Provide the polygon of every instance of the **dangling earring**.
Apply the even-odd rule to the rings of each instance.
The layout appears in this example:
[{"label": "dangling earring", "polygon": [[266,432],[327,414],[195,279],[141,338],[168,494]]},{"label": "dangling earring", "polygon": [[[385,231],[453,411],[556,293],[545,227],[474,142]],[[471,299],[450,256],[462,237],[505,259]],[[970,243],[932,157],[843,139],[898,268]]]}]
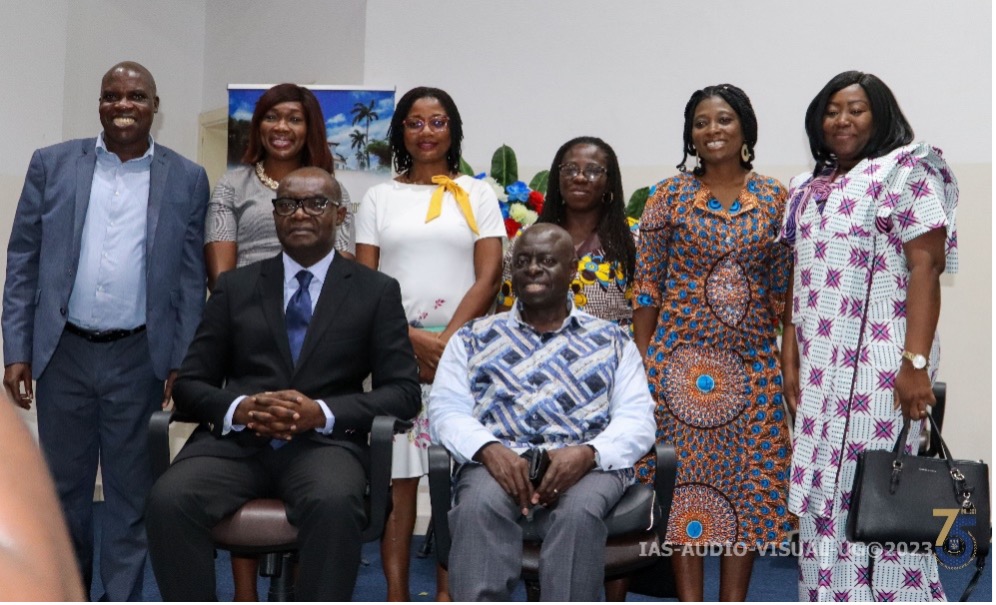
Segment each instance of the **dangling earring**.
[{"label": "dangling earring", "polygon": [[695,172],[699,171],[701,167],[700,160],[699,156],[696,153],[695,158]]},{"label": "dangling earring", "polygon": [[605,193],[604,195],[603,193],[603,203],[606,205],[610,205],[613,203],[614,199],[614,194],[611,192],[607,192],[607,198]]},{"label": "dangling earring", "polygon": [[747,144],[743,143],[741,150],[741,157],[743,162],[746,163],[750,162],[751,158],[751,152]]}]

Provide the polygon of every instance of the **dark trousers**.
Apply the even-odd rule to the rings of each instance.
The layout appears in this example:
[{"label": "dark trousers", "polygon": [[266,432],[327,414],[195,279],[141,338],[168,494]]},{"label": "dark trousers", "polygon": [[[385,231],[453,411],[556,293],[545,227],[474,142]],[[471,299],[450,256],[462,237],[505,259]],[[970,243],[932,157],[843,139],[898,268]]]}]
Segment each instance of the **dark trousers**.
[{"label": "dark trousers", "polygon": [[299,438],[276,450],[265,446],[259,452],[245,458],[191,457],[177,461],[156,483],[149,498],[146,521],[153,569],[163,598],[168,601],[217,601],[211,530],[217,522],[249,500],[262,497],[278,498],[284,501],[289,521],[299,529],[299,574],[295,589],[297,599],[303,601],[347,601],[351,599],[360,561],[360,535],[366,519],[363,498],[367,482],[363,467],[356,455],[344,448]]},{"label": "dark trousers", "polygon": [[91,343],[76,335],[64,332],[49,364],[41,376],[37,376],[38,424],[41,448],[48,463],[68,526],[87,594],[91,589],[94,552],[93,499],[98,460],[101,468],[105,512],[102,516],[101,577],[107,601],[141,601],[147,549],[143,518],[146,497],[152,484],[147,445],[147,430],[150,414],[161,406],[163,383],[154,376],[145,332],[108,343]]}]

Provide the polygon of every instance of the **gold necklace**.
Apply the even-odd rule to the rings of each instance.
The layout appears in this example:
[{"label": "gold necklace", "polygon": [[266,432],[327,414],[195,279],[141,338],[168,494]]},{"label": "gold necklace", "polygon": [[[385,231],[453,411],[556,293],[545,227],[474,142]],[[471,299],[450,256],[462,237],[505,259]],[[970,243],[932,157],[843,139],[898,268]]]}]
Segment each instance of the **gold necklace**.
[{"label": "gold necklace", "polygon": [[274,191],[278,188],[279,183],[267,175],[264,169],[263,161],[260,161],[255,164],[255,171],[256,175],[263,184]]}]

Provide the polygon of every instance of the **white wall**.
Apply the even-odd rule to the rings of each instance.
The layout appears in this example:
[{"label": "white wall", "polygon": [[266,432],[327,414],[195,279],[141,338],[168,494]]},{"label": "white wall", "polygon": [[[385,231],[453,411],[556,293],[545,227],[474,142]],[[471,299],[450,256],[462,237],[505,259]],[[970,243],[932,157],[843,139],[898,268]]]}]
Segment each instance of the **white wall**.
[{"label": "white wall", "polygon": [[363,80],[364,48],[366,13],[364,0],[299,0],[292,3],[257,0],[214,0],[207,3],[206,20],[208,34],[204,50],[203,111],[228,105],[227,84],[234,83],[360,84]]},{"label": "white wall", "polygon": [[[802,125],[807,104],[833,74],[856,67],[880,75],[893,89],[920,136],[947,150],[949,162],[991,162],[988,134],[991,129],[991,4],[976,0],[940,7],[932,0],[841,1],[824,7],[792,0],[685,2],[631,1],[611,6],[600,0],[508,0],[498,3],[457,0],[426,0],[416,3],[370,0],[368,4],[365,81],[396,83],[400,93],[416,85],[439,85],[456,99],[465,123],[465,156],[481,164],[503,141],[515,148],[521,164],[547,167],[557,146],[573,136],[590,133],[601,136],[614,146],[623,165],[657,167],[657,176],[665,176],[680,159],[683,108],[692,91],[705,85],[732,81],[751,95],[760,124],[757,158],[767,165],[803,165],[810,156]],[[952,112],[965,127],[952,127]]]},{"label": "white wall", "polygon": [[152,134],[157,141],[190,158],[195,158],[197,150],[197,120],[201,107],[205,38],[205,0],[172,0],[168,2],[117,0],[92,0],[85,2],[70,2],[65,74],[64,139],[94,136],[100,131],[97,109],[101,78],[111,66],[122,60],[134,60],[148,68],[155,78],[161,108],[155,118]]}]

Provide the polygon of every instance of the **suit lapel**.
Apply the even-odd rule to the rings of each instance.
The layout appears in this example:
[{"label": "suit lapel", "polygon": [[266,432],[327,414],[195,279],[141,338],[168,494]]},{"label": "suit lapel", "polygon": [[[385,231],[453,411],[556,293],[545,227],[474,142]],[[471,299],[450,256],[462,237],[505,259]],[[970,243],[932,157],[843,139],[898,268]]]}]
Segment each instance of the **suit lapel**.
[{"label": "suit lapel", "polygon": [[[147,215],[146,258],[153,258],[152,252],[155,240],[159,218],[161,211],[164,192],[169,170],[169,163],[167,159],[168,151],[158,145],[154,152],[152,164],[150,170],[150,179]],[[147,263],[148,268],[152,263]]]},{"label": "suit lapel", "polygon": [[74,208],[73,249],[72,261],[78,264],[81,249],[82,233],[88,207],[96,161],[95,139],[86,139],[81,142],[81,154],[77,160],[75,200]]},{"label": "suit lapel", "polygon": [[303,366],[308,357],[313,351],[324,333],[332,323],[342,303],[347,299],[352,283],[353,266],[338,253],[334,257],[327,274],[313,315],[309,325],[295,371]]},{"label": "suit lapel", "polygon": [[283,305],[284,277],[282,257],[278,255],[263,262],[257,287],[257,295],[262,299],[262,306],[266,322],[270,329],[281,358],[291,373],[293,369],[293,365],[287,333]]}]

